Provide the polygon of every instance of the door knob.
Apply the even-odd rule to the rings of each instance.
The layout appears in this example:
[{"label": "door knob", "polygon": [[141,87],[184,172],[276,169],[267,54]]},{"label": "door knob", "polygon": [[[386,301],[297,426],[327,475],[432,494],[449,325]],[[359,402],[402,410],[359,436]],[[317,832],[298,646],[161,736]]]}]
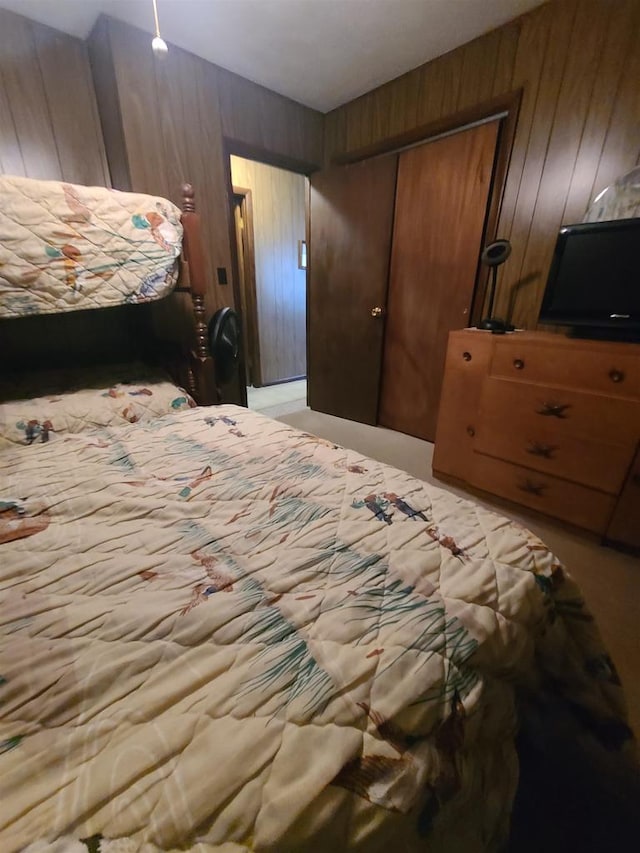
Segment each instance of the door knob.
[{"label": "door knob", "polygon": [[379,306],[378,306],[371,308],[371,316],[374,318],[378,318],[383,316],[384,314],[384,308]]}]

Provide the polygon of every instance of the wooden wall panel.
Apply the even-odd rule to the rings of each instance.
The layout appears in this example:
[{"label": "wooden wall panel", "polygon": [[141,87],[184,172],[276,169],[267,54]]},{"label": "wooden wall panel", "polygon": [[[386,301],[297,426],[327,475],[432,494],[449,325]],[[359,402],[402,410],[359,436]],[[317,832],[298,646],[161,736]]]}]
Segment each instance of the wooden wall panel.
[{"label": "wooden wall panel", "polygon": [[495,30],[482,37],[471,42],[465,48],[462,64],[460,84],[457,102],[457,109],[461,110],[489,100],[493,93],[493,86],[501,39],[501,30]]},{"label": "wooden wall panel", "polygon": [[348,150],[347,141],[347,125],[346,127],[347,109],[339,108],[325,115],[324,124],[324,165],[329,167],[331,157],[342,153]]},{"label": "wooden wall panel", "polygon": [[14,123],[8,94],[2,78],[2,73],[0,69],[0,173],[21,176],[25,176],[25,166],[21,151],[16,128]]},{"label": "wooden wall panel", "polygon": [[[501,271],[497,309],[504,313],[512,308],[516,324],[534,329],[559,225],[582,218],[589,200],[618,176],[631,169],[640,158],[640,3],[634,0],[552,0],[533,11],[327,114],[325,121],[325,163],[345,155],[357,158],[359,149],[386,140],[391,149],[394,137],[516,89],[522,89],[522,101],[499,221],[499,235],[510,238],[514,253]],[[393,103],[393,122],[383,122],[378,115],[386,103]]]},{"label": "wooden wall panel", "polygon": [[505,92],[511,91],[513,87],[512,82],[516,56],[520,34],[520,22],[517,20],[496,31],[500,33],[500,39],[497,51],[492,91],[492,96],[497,96]]},{"label": "wooden wall panel", "polygon": [[401,133],[409,127],[415,126],[417,122],[417,114],[420,95],[420,74],[416,69],[403,76],[403,82],[400,89],[392,83],[388,84],[391,92],[390,124],[389,131],[390,135],[396,135]]},{"label": "wooden wall panel", "polygon": [[131,191],[128,157],[124,134],[116,76],[110,44],[107,18],[101,18],[96,24],[87,43],[92,75],[96,94],[98,111],[106,152],[108,152],[109,169],[113,186],[123,191]]},{"label": "wooden wall panel", "polygon": [[[506,299],[509,285],[527,281],[522,285],[517,304],[518,316],[514,307],[514,323],[524,323],[522,312],[537,304],[538,292],[542,293],[546,278],[541,259],[533,257],[533,266],[525,267],[524,260],[527,255],[529,240],[541,236],[531,232],[534,215],[538,212],[537,222],[544,225],[542,218],[548,211],[544,207],[537,211],[537,202],[544,169],[549,164],[546,157],[554,122],[557,101],[568,56],[567,47],[577,11],[578,0],[563,3],[554,28],[547,28],[540,33],[545,48],[541,66],[528,54],[523,57],[521,66],[516,59],[517,68],[514,77],[514,85],[522,84],[526,91],[526,81],[537,71],[539,82],[534,102],[530,104],[530,127],[518,125],[514,145],[514,154],[521,152],[521,171],[514,171],[513,163],[509,169],[506,193],[510,184],[517,182],[511,222],[506,221],[507,207],[503,208],[499,223],[499,234],[512,241],[513,251],[508,263],[499,272],[499,288],[496,300],[496,313],[512,314]],[[539,32],[535,18],[524,23],[524,30],[531,25]],[[544,232],[555,239],[555,232],[552,225]],[[528,323],[536,325],[537,313],[536,317],[528,317]]]},{"label": "wooden wall panel", "polygon": [[[581,0],[574,17],[567,13],[566,20],[571,19],[573,25],[564,55],[565,59],[562,76],[555,74],[554,81],[560,78],[560,85],[554,97],[545,101],[544,128],[550,120],[551,126],[545,141],[546,148],[539,179],[531,188],[531,194],[536,193],[535,202],[527,228],[527,237],[520,275],[525,271],[540,270],[536,283],[540,289],[544,287],[566,201],[591,98],[597,67],[592,58],[600,53],[609,14],[604,4],[596,4],[589,14],[578,14],[578,8],[586,9],[588,5]],[[525,244],[524,233],[512,233],[512,238],[520,246]],[[538,308],[536,292],[536,301],[526,302],[533,314]],[[543,117],[538,107],[538,126]],[[579,220],[584,214],[584,210],[579,213]],[[570,12],[570,3],[564,7]],[[510,269],[511,274],[515,276],[515,269]],[[556,42],[559,53],[560,44]]]},{"label": "wooden wall panel", "polygon": [[[224,305],[234,305],[232,227],[229,193],[230,175],[225,143],[245,146],[264,158],[284,159],[309,169],[322,165],[322,115],[216,66],[171,44],[168,55],[159,60],[151,53],[149,34],[115,19],[101,17],[90,37],[90,48],[94,72],[99,82],[97,86],[113,174],[130,189],[163,195],[179,203],[181,183],[188,181],[195,185],[197,210],[202,214],[206,266],[210,283],[206,303],[208,316]],[[218,285],[217,268],[226,269],[228,285]],[[108,90],[111,79],[117,90],[116,105]],[[186,309],[177,296],[171,298],[182,314]],[[118,119],[113,119],[117,107]]]},{"label": "wooden wall panel", "polygon": [[48,27],[34,26],[34,33],[38,60],[41,70],[52,128],[60,163],[62,179],[87,185],[97,184],[109,186],[109,177],[94,88],[89,65],[86,44]]},{"label": "wooden wall panel", "polygon": [[[114,183],[119,188],[162,195],[177,204],[181,203],[181,184],[191,182],[195,189],[197,210],[202,216],[206,271],[209,285],[205,301],[208,317],[219,307],[234,304],[227,185],[217,93],[216,68],[203,60],[172,45],[167,57],[158,60],[151,51],[149,34],[119,21],[104,17],[99,20],[90,37],[92,64],[98,82],[97,89]],[[154,317],[158,329],[163,335],[183,340],[192,326],[190,299],[177,293],[154,307]],[[217,267],[226,268],[229,284],[219,287],[216,273]],[[109,87],[110,80],[115,87],[115,99]]]},{"label": "wooden wall panel", "polygon": [[298,268],[298,241],[305,238],[305,179],[302,175],[234,156],[231,160],[233,185],[251,190],[252,198],[258,330],[262,385],[306,375],[306,273]]},{"label": "wooden wall panel", "polygon": [[[613,111],[611,115],[594,182],[593,193],[595,195],[607,186],[619,175],[637,164],[640,156],[640,81],[640,3],[636,0],[629,3],[620,0],[616,17],[628,25],[630,38],[618,87],[615,93]],[[613,89],[607,97],[612,98]]]},{"label": "wooden wall panel", "polygon": [[21,17],[10,15],[6,20],[3,12],[2,43],[2,79],[22,157],[25,175],[36,178],[62,179],[62,173],[50,118],[42,74],[38,60],[33,28],[30,22]]},{"label": "wooden wall panel", "polygon": [[[601,181],[609,183],[612,177],[598,174],[594,169],[594,165],[599,162],[616,103],[625,98],[612,98],[611,93],[618,93],[622,82],[623,72],[629,73],[628,61],[640,62],[640,45],[638,41],[640,30],[636,30],[634,44],[634,28],[629,26],[629,14],[635,6],[640,13],[640,5],[634,0],[626,0],[627,14],[612,16],[604,23],[605,41],[598,64],[588,113],[574,166],[570,187],[567,195],[562,221],[569,222],[579,221],[590,200],[595,196]],[[613,128],[613,135],[619,143],[625,144],[624,128]],[[629,158],[629,154],[617,153],[613,158],[614,177],[618,162]],[[638,95],[639,86],[628,86],[629,92]],[[640,128],[634,136],[636,143],[640,146]],[[640,104],[636,103],[635,112],[640,117]],[[628,108],[633,113],[634,105],[629,103]],[[629,54],[634,49],[635,61]],[[636,78],[640,73],[640,68],[636,68]]]},{"label": "wooden wall panel", "polygon": [[109,185],[109,178],[90,69],[85,45],[79,40],[0,8],[0,170],[5,173],[97,185]]},{"label": "wooden wall panel", "polygon": [[511,234],[518,204],[518,198],[535,118],[538,95],[541,85],[541,71],[547,52],[551,12],[550,6],[546,6],[536,15],[525,18],[519,35],[511,81],[511,88],[515,88],[517,80],[524,86],[518,121],[517,134],[514,144],[505,189],[501,213],[500,222],[503,234]]},{"label": "wooden wall panel", "polygon": [[423,66],[419,70],[420,79],[419,100],[417,110],[417,126],[424,125],[441,117],[442,113],[442,106],[445,88],[445,58],[441,57]]},{"label": "wooden wall panel", "polygon": [[[168,171],[170,165],[166,156],[166,140],[164,134],[168,132],[167,123],[163,122],[164,106],[170,98],[165,82],[161,100],[156,78],[156,66],[158,62],[150,49],[149,37],[141,31],[115,20],[109,20],[106,33],[112,57],[129,168],[131,190],[166,196],[174,200],[178,197],[179,187],[170,186]],[[177,51],[172,51],[166,58],[169,71],[177,65]]]},{"label": "wooden wall panel", "polygon": [[258,152],[261,150],[297,162],[303,167],[317,168],[322,164],[323,148],[323,118],[321,113],[297,103],[224,69],[216,67],[220,110],[223,133],[226,138],[246,145]]}]

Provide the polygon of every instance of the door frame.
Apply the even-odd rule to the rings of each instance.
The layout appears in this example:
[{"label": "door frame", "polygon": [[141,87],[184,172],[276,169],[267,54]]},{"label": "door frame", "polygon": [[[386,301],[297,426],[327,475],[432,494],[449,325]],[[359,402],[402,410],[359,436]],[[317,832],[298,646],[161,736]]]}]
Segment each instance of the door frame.
[{"label": "door frame", "polygon": [[[247,379],[255,387],[260,387],[262,383],[262,373],[260,355],[260,343],[257,310],[256,278],[255,269],[255,243],[254,238],[252,193],[250,188],[232,186],[234,206],[239,200],[244,227],[245,238],[242,247],[244,278],[244,305],[242,297],[242,290],[240,282],[240,266],[238,262],[238,290],[241,312],[246,311],[243,323],[250,363],[246,368]],[[237,244],[238,238],[234,228],[234,234]],[[238,256],[242,250],[238,245]]]},{"label": "door frame", "polygon": [[[233,209],[234,205],[234,192],[231,168],[231,156],[233,155],[299,174],[309,179],[311,174],[321,170],[324,166],[273,152],[263,148],[246,143],[228,136],[223,136],[222,145],[226,176],[229,238],[231,250],[232,289],[237,313],[241,302],[239,287],[239,262]],[[310,192],[309,180],[307,180],[307,191],[305,195],[305,236],[307,243],[307,253],[308,263],[306,271],[305,302],[306,330],[306,367],[307,389],[310,381],[309,366],[309,318],[310,244],[309,240]],[[244,384],[246,394],[246,371],[243,367]],[[255,328],[257,329],[257,315]]]},{"label": "door frame", "polygon": [[[468,126],[500,117],[500,122],[485,224],[482,245],[496,239],[498,223],[503,201],[509,167],[523,93],[523,88],[510,92],[412,129],[347,153],[332,157],[329,165],[346,165],[370,158],[399,152],[404,149],[426,143],[444,135],[462,131]],[[476,324],[482,319],[490,270],[480,263],[479,257],[474,288],[469,315],[469,325]]]}]

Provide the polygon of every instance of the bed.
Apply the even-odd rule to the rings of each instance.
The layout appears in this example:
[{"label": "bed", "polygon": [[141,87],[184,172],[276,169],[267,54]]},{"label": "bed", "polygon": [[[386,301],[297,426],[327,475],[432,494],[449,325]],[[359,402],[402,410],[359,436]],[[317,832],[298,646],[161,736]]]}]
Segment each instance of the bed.
[{"label": "bed", "polygon": [[5,442],[0,449],[0,583],[2,638],[0,673],[0,845],[3,851],[278,851],[495,851],[505,848],[518,776],[515,736],[527,701],[547,694],[558,698],[614,752],[624,755],[633,748],[618,677],[577,589],[554,555],[533,534],[502,517],[388,466],[235,405],[192,406],[191,395],[168,391],[165,405],[134,418],[120,417],[121,408],[151,396],[125,378],[112,387],[74,390],[92,401],[75,428],[45,431],[42,417],[17,414],[25,428],[16,440],[14,411],[4,420]]},{"label": "bed", "polygon": [[[167,199],[135,193],[0,175],[0,360],[4,368],[0,380],[0,401],[19,399],[21,395],[50,396],[89,387],[117,385],[121,379],[151,381],[151,367],[158,382],[170,379],[183,386],[201,406],[220,401],[208,340],[205,301],[207,286],[199,215],[195,212],[194,190],[188,183],[182,186],[182,211]],[[185,294],[188,303],[177,301]]]}]

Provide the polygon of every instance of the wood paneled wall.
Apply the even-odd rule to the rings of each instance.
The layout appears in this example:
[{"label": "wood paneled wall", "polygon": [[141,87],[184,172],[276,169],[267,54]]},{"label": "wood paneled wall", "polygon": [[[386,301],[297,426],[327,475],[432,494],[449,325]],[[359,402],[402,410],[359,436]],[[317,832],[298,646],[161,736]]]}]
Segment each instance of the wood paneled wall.
[{"label": "wood paneled wall", "polygon": [[[119,189],[158,194],[180,204],[182,184],[187,181],[195,187],[197,209],[202,218],[206,269],[210,285],[206,303],[209,316],[221,305],[233,305],[227,188],[214,68],[209,63],[173,46],[164,60],[157,60],[151,52],[149,34],[114,19],[101,17],[89,38],[89,48],[100,113],[114,186]],[[190,322],[190,301],[176,293],[153,310],[162,334],[182,338]],[[217,286],[216,267],[226,267],[229,283],[225,288]]]},{"label": "wood paneled wall", "polygon": [[503,315],[511,310],[515,324],[534,329],[559,226],[581,220],[590,198],[640,162],[640,4],[637,0],[553,0],[537,9],[329,113],[325,119],[325,162],[347,155],[357,156],[358,150],[395,137],[511,91],[522,89],[522,101],[499,221],[499,236],[511,239],[514,252],[501,271],[497,312]]},{"label": "wood paneled wall", "polygon": [[268,161],[276,165],[290,166],[304,172],[308,172],[320,167],[323,161],[323,140],[324,118],[322,114],[284,97],[221,68],[216,68],[219,103],[223,133],[226,139],[232,142],[232,147],[236,153],[252,152],[252,156],[264,153]]},{"label": "wood paneled wall", "polygon": [[305,240],[305,179],[302,175],[246,159],[233,156],[231,162],[233,186],[251,190],[252,199],[257,313],[261,376],[262,384],[268,384],[306,375],[306,272],[298,268],[298,240]]},{"label": "wood paneled wall", "polygon": [[86,48],[82,41],[0,8],[0,171],[7,174],[44,179],[62,180],[91,185],[110,185],[109,176]]},{"label": "wood paneled wall", "polygon": [[[101,16],[90,38],[90,51],[103,127],[114,183],[119,188],[160,194],[178,202],[181,182],[190,181],[196,190],[196,204],[203,218],[205,255],[210,286],[206,305],[209,314],[222,305],[234,305],[230,197],[230,175],[227,150],[250,151],[263,158],[298,163],[302,169],[318,167],[322,162],[323,116],[226,71],[171,44],[167,57],[157,60],[151,51],[149,34],[114,19]],[[225,268],[229,284],[217,285],[217,268]]]}]

